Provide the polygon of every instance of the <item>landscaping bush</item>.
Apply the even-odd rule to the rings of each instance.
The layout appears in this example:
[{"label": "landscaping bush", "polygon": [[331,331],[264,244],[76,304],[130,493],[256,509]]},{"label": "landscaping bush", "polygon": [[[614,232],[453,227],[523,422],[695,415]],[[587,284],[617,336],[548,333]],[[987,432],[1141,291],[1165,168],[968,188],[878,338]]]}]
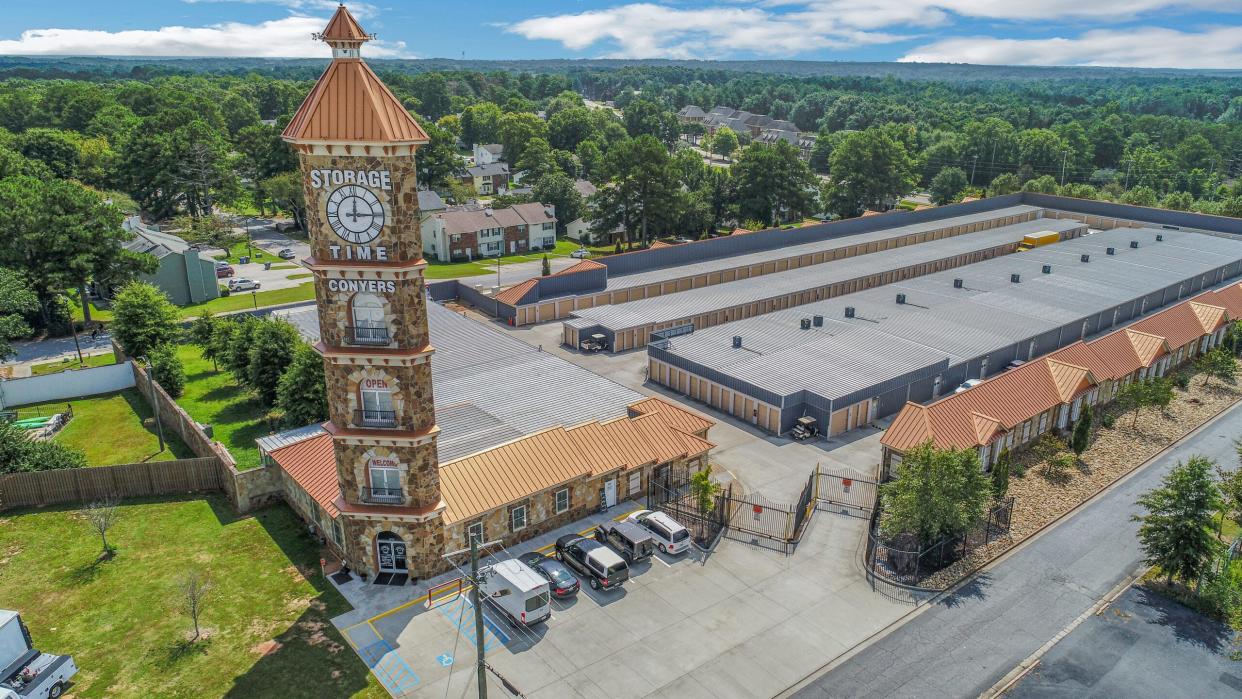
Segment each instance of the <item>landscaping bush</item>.
[{"label": "landscaping bush", "polygon": [[1054,454],[1043,462],[1041,473],[1047,480],[1054,482],[1063,482],[1069,479],[1069,471],[1074,467],[1076,459],[1072,453],[1065,451],[1061,451]]},{"label": "landscaping bush", "polygon": [[1006,447],[1001,451],[993,468],[991,473],[993,497],[997,499],[1004,497],[1008,490],[1011,466],[1012,461],[1009,449]]},{"label": "landscaping bush", "polygon": [[992,483],[982,471],[977,450],[936,449],[930,440],[906,453],[897,469],[896,479],[880,487],[884,515],[880,527],[888,540],[907,532],[916,535],[921,543],[930,544],[945,537],[962,534],[981,519],[992,496]]},{"label": "landscaping bush", "polygon": [[180,333],[177,310],[162,291],[150,284],[143,282],[132,282],[125,285],[115,297],[113,308],[114,319],[110,325],[110,333],[131,357],[146,356],[158,347],[175,341]]},{"label": "landscaping bush", "polygon": [[1114,428],[1115,421],[1115,417],[1110,414],[1105,414],[1101,416],[1101,424],[1103,428],[1110,429]]},{"label": "landscaping bush", "polygon": [[1188,373],[1180,372],[1174,378],[1177,388],[1184,391],[1189,389],[1191,377]]}]

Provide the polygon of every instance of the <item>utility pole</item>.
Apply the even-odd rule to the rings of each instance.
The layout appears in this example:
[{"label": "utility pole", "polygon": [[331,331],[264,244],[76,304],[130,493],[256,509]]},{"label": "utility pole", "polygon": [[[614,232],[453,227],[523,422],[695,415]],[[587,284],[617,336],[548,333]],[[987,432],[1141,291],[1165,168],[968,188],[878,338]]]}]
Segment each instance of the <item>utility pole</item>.
[{"label": "utility pole", "polygon": [[1130,177],[1131,169],[1133,163],[1132,159],[1127,161],[1127,169],[1126,173],[1124,189],[1127,190],[1129,189],[1129,181]]},{"label": "utility pole", "polygon": [[974,181],[977,162],[979,157],[977,153],[972,156],[972,166],[970,178],[970,184],[973,188],[973,181]]},{"label": "utility pole", "polygon": [[1068,150],[1063,150],[1063,160],[1061,178],[1060,185],[1064,186],[1065,183],[1066,169]]},{"label": "utility pole", "polygon": [[486,676],[487,669],[485,660],[483,611],[480,604],[479,593],[478,538],[473,536],[469,536],[470,542],[471,566],[471,601],[475,615],[475,637],[476,647],[478,695],[480,699],[486,699],[487,695]]}]

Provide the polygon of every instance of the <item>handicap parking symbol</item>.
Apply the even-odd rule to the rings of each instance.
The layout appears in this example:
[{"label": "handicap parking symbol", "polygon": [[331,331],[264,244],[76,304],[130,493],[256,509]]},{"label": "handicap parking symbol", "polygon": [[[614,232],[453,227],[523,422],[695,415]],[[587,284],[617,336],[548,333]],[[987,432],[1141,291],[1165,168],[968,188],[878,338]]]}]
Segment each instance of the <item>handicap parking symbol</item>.
[{"label": "handicap parking symbol", "polygon": [[439,664],[443,667],[448,667],[454,664],[454,659],[452,655],[448,653],[437,656],[437,660]]}]

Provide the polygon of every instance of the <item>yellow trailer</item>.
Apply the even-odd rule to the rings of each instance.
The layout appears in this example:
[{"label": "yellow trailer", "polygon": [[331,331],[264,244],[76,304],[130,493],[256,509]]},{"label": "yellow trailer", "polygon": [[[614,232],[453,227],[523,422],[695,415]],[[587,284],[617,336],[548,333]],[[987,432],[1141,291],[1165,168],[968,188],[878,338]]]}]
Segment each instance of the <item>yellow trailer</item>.
[{"label": "yellow trailer", "polygon": [[1053,231],[1042,232],[1025,235],[1017,250],[1020,251],[1026,251],[1038,247],[1054,243],[1060,241],[1060,234]]}]

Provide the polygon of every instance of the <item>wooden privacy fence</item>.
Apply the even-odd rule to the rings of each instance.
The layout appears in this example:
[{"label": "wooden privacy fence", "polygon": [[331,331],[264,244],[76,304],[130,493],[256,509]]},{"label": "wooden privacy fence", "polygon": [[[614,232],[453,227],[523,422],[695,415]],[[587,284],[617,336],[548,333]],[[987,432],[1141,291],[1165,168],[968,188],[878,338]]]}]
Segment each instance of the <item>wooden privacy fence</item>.
[{"label": "wooden privacy fence", "polygon": [[65,503],[85,503],[106,498],[126,498],[223,490],[223,468],[215,456],[186,459],[0,475],[0,511],[21,507],[34,507]]}]

